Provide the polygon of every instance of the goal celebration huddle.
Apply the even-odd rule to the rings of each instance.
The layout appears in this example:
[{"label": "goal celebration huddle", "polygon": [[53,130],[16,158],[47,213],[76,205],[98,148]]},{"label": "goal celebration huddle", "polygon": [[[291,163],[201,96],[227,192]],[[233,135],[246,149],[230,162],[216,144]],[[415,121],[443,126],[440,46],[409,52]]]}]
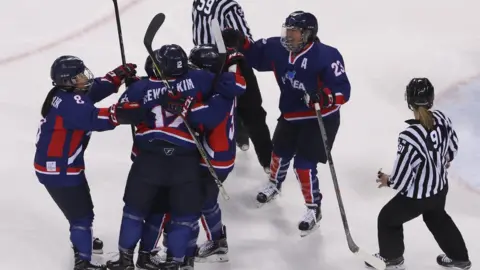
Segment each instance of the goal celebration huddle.
[{"label": "goal celebration huddle", "polygon": [[[299,237],[306,237],[321,226],[323,192],[320,187],[322,182],[331,177],[334,183],[338,204],[349,248],[367,267],[379,269],[405,269],[403,224],[421,215],[427,227],[444,253],[435,258],[438,265],[454,269],[471,269],[468,252],[460,231],[445,210],[448,182],[447,171],[459,148],[459,141],[451,120],[441,111],[432,109],[434,102],[434,86],[428,79],[421,76],[410,80],[405,88],[406,104],[413,116],[399,136],[396,157],[391,175],[380,171],[372,173],[381,187],[391,187],[399,192],[382,209],[378,216],[378,253],[372,254],[358,247],[350,233],[332,157],[337,133],[341,131],[341,108],[350,103],[351,86],[342,54],[337,48],[320,40],[317,17],[308,11],[292,10],[279,25],[283,32],[255,40],[239,2],[232,0],[194,0],[192,6],[192,29],[193,43],[189,48],[176,44],[167,44],[152,49],[152,40],[161,36],[163,22],[176,19],[160,12],[150,22],[144,38],[145,62],[136,64],[125,61],[118,4],[114,1],[122,60],[102,76],[96,77],[76,52],[57,57],[49,69],[53,86],[44,99],[37,136],[34,169],[38,179],[68,221],[74,259],[73,270],[165,270],[174,269],[193,270],[196,264],[230,261],[227,233],[228,220],[224,221],[219,200],[230,200],[225,184],[235,166],[236,150],[249,151],[251,141],[265,184],[252,196],[259,208],[278,198],[290,167],[299,183],[305,212],[297,214]],[[84,154],[94,133],[113,130],[120,125],[131,126],[132,143],[131,164],[123,195],[123,213],[119,221],[118,256],[103,263],[96,262],[92,257],[103,252],[103,243],[93,232],[94,206],[88,183]],[[263,108],[262,93],[255,72],[269,72],[276,82],[280,93],[278,102],[279,114],[273,132],[265,121],[268,111]],[[97,107],[96,103],[118,93],[118,101],[106,107]],[[318,174],[320,164],[328,165],[331,175]],[[199,243],[200,226],[206,235],[206,242]],[[119,93],[120,86],[125,86],[125,91]]]}]

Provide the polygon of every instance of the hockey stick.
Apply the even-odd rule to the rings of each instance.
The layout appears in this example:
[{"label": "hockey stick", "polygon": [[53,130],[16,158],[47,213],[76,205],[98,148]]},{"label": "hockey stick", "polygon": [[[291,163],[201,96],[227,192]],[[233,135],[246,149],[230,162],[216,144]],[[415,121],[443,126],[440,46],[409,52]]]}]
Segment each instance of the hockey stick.
[{"label": "hockey stick", "polygon": [[[145,34],[144,40],[144,44],[148,53],[151,58],[156,70],[160,76],[162,81],[167,88],[173,91],[176,89],[172,89],[160,70],[159,65],[154,55],[152,47],[153,40],[156,34],[163,24],[165,20],[165,16],[163,13],[159,13],[154,17],[149,25]],[[194,141],[199,152],[201,156],[205,161],[208,169],[219,189],[222,195],[225,200],[229,200],[230,198],[224,188],[222,183],[219,179],[211,163],[210,159],[203,146],[200,142],[195,132],[183,117],[183,121]]]},{"label": "hockey stick", "polygon": [[328,145],[328,140],[326,130],[321,113],[321,108],[318,102],[314,104],[319,127],[320,129],[325,151],[329,165],[337,199],[344,228],[349,248],[354,254],[358,256],[364,261],[376,268],[376,269],[383,270],[386,268],[386,264],[380,259],[375,257],[360,249],[356,244],[352,238],[347,219],[343,202],[341,195],[340,190],[331,152]]},{"label": "hockey stick", "polygon": [[211,91],[213,91],[223,71],[226,60],[227,55],[226,52],[226,46],[225,46],[220,26],[218,20],[215,19],[211,21],[211,27],[212,33],[215,38],[217,48],[219,55],[219,60],[221,64],[221,65],[214,78],[212,84]]},{"label": "hockey stick", "polygon": [[[126,60],[124,48],[122,31],[121,26],[119,11],[118,4],[117,0],[113,0],[116,22],[119,41],[120,50],[122,63],[123,66],[126,66]],[[131,129],[132,139],[135,140],[135,130],[134,125],[130,125]],[[126,86],[128,87],[127,83],[126,81]]]}]

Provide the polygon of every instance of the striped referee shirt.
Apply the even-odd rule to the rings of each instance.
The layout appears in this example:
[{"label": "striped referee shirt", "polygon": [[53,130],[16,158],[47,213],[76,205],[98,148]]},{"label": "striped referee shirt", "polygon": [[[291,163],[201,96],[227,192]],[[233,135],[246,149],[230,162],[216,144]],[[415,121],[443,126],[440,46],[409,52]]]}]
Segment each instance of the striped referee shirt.
[{"label": "striped referee shirt", "polygon": [[394,169],[389,180],[389,186],[397,190],[403,195],[410,198],[420,199],[429,197],[435,195],[448,185],[447,172],[447,164],[453,160],[456,155],[458,148],[458,139],[455,131],[452,127],[451,120],[438,110],[432,112],[434,119],[434,130],[428,131],[422,126],[418,120],[410,120],[406,121],[409,125],[404,131],[400,133],[396,160],[394,165]]},{"label": "striped referee shirt", "polygon": [[193,41],[194,45],[215,44],[215,39],[210,28],[210,24],[213,19],[217,19],[222,30],[226,28],[233,28],[242,31],[246,37],[253,40],[250,29],[245,19],[244,13],[240,5],[234,0],[193,0],[192,19],[192,23]]}]

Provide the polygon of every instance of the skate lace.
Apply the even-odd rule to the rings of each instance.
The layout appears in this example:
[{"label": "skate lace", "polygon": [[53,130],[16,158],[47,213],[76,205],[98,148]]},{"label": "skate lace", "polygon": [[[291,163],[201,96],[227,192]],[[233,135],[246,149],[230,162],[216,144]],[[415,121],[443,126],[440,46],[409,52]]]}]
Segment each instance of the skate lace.
[{"label": "skate lace", "polygon": [[450,263],[454,261],[448,257],[449,256],[444,255],[441,260],[441,261],[445,263]]},{"label": "skate lace", "polygon": [[279,194],[280,194],[280,191],[277,189],[275,184],[270,182],[269,184],[268,182],[268,185],[264,187],[264,189],[260,192],[262,193],[266,195],[266,196],[270,196],[276,192]]},{"label": "skate lace", "polygon": [[155,255],[150,255],[150,259],[153,263],[158,264],[162,263],[163,261],[161,256],[157,254]]},{"label": "skate lace", "polygon": [[308,223],[311,223],[312,221],[316,223],[316,210],[314,209],[308,208],[306,213],[304,215],[302,219],[304,221]]},{"label": "skate lace", "polygon": [[213,242],[215,241],[209,240],[207,241],[200,246],[199,251],[201,253],[207,251],[213,247],[215,243]]}]

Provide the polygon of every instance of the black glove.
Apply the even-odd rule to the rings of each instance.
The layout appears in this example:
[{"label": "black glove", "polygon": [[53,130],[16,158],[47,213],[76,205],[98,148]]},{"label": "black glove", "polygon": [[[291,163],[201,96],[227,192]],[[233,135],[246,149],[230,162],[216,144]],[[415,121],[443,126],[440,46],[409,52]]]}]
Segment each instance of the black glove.
[{"label": "black glove", "polygon": [[305,100],[306,102],[309,107],[314,108],[314,103],[318,103],[322,109],[324,108],[328,108],[334,105],[335,105],[335,96],[329,88],[320,88],[315,92],[310,94],[306,94]]},{"label": "black glove", "polygon": [[169,94],[164,96],[162,105],[165,110],[175,115],[182,116],[180,117],[186,118],[195,102],[195,98],[190,96],[186,97],[180,97],[174,96]]},{"label": "black glove", "polygon": [[122,103],[118,103],[113,105],[109,107],[109,111],[110,115],[109,116],[110,120],[114,125],[127,124],[132,124],[136,125],[144,120],[146,116],[146,111],[139,103],[135,102],[124,102]]},{"label": "black glove", "polygon": [[233,49],[241,50],[243,47],[245,42],[245,38],[244,34],[240,31],[232,28],[227,28],[222,31],[222,36],[226,47],[235,48]]},{"label": "black glove", "polygon": [[129,64],[119,66],[112,71],[109,72],[103,77],[112,83],[117,87],[119,87],[124,83],[126,78],[130,77],[134,77],[136,74],[136,69],[137,65],[136,64],[128,63]]}]

